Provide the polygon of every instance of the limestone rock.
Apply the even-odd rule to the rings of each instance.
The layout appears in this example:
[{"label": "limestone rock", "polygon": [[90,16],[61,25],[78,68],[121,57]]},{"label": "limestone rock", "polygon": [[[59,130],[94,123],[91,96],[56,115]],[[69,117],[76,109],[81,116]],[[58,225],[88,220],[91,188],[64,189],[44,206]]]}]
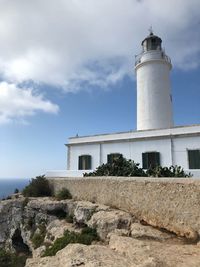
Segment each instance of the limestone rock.
[{"label": "limestone rock", "polygon": [[163,232],[157,229],[150,226],[143,225],[139,223],[132,223],[131,226],[131,236],[134,238],[143,239],[147,239],[163,241],[169,239],[173,238],[175,235],[169,233]]},{"label": "limestone rock", "polygon": [[97,208],[96,208],[95,212],[102,211],[107,211],[112,210],[111,207],[107,206],[108,205],[98,204]]},{"label": "limestone rock", "polygon": [[172,229],[178,236],[186,237],[188,240],[188,241],[192,242],[196,242],[199,238],[199,233],[191,227],[187,226],[183,226],[181,230],[177,225],[174,225]]},{"label": "limestone rock", "polygon": [[29,198],[29,200],[27,204],[27,207],[32,209],[33,210],[51,211],[52,210],[61,209],[66,210],[68,202],[72,202],[68,200],[66,200],[58,201],[53,198],[47,197],[44,197],[40,198]]},{"label": "limestone rock", "polygon": [[92,204],[94,203],[83,201],[79,202],[78,201],[76,208],[74,212],[74,217],[75,221],[79,224],[86,224],[89,219],[90,219],[92,215],[95,211],[98,206],[97,204]]},{"label": "limestone rock", "polygon": [[110,236],[109,247],[119,253],[125,257],[132,259],[132,261],[138,263],[136,264],[140,264],[143,261],[148,259],[149,258],[151,254],[151,250],[149,245],[146,242],[139,240],[134,239],[130,237],[124,237],[113,234]]},{"label": "limestone rock", "polygon": [[93,245],[89,246],[78,244],[71,244],[66,247],[60,251],[53,257],[48,257],[37,259],[28,259],[26,263],[26,267],[74,267],[78,266],[93,267],[103,266],[104,267],[136,267],[136,265],[128,259],[112,250],[104,246]]},{"label": "limestone rock", "polygon": [[11,239],[14,234],[16,229],[20,229],[21,222],[23,211],[23,199],[13,199],[15,200],[10,200],[1,201],[0,204],[0,247],[4,247],[11,248],[12,246],[12,241]]},{"label": "limestone rock", "polygon": [[119,236],[113,234],[110,238],[109,247],[130,260],[135,263],[139,267],[200,267],[200,252],[198,246],[185,244],[179,240],[173,241],[166,240],[165,242],[160,242],[153,240],[140,240],[129,237],[125,237]]},{"label": "limestone rock", "polygon": [[97,230],[97,232],[102,240],[105,240],[109,232],[111,232],[115,230],[116,229],[128,229],[131,223],[132,219],[131,215],[123,211],[117,210],[113,210],[109,211],[100,211],[96,213],[94,213],[90,220],[87,224],[92,228],[96,228]]},{"label": "limestone rock", "polygon": [[57,220],[59,219],[52,221],[47,227],[47,233],[45,237],[45,242],[52,243],[58,238],[62,237],[63,236],[65,231],[67,230],[75,232],[80,232],[81,230],[77,228],[75,228],[73,224],[69,223],[68,223],[64,220]]},{"label": "limestone rock", "polygon": [[42,246],[32,251],[32,257],[35,258],[41,257],[45,251],[46,250],[46,246],[42,245],[44,246]]},{"label": "limestone rock", "polygon": [[128,236],[126,237],[130,236],[130,231],[126,229],[116,229],[114,230],[107,235],[108,240],[111,236],[112,235],[114,234],[120,236]]}]

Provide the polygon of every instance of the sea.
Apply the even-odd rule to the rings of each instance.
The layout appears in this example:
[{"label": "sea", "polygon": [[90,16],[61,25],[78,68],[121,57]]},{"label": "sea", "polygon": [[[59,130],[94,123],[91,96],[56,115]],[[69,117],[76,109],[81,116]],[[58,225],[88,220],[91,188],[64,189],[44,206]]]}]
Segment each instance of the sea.
[{"label": "sea", "polygon": [[14,193],[15,189],[19,189],[17,190],[22,191],[25,186],[29,184],[30,178],[0,178],[0,201],[3,198],[5,198]]}]

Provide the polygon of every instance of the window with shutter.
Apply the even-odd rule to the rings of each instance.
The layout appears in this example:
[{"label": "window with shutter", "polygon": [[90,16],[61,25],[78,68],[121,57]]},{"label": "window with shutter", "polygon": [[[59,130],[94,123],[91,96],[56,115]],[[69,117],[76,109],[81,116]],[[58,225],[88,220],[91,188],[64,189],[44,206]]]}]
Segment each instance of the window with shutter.
[{"label": "window with shutter", "polygon": [[160,165],[160,153],[158,152],[145,152],[147,153],[142,153],[142,163],[143,169],[146,169],[153,168]]},{"label": "window with shutter", "polygon": [[112,164],[110,163],[114,163],[112,162],[117,159],[121,156],[123,155],[119,153],[110,153],[112,154],[108,154],[107,157],[107,163]]},{"label": "window with shutter", "polygon": [[80,157],[79,155],[79,159],[78,166],[79,170],[91,170],[91,162],[92,158],[91,155],[81,155]]},{"label": "window with shutter", "polygon": [[188,150],[188,157],[189,165],[189,169],[200,169],[200,150]]}]

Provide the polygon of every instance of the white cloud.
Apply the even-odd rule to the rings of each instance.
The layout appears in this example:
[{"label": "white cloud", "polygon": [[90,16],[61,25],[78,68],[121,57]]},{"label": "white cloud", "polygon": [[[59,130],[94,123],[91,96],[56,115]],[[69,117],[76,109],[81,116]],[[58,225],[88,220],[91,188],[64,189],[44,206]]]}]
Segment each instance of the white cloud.
[{"label": "white cloud", "polygon": [[52,113],[56,114],[59,110],[58,106],[44,99],[42,95],[34,93],[33,89],[25,89],[19,88],[14,84],[10,84],[6,82],[1,82],[0,85],[0,124],[10,123],[11,122],[15,122],[26,123],[26,117],[35,115],[35,113],[40,111],[48,113]]},{"label": "white cloud", "polygon": [[140,41],[148,34],[147,29],[151,24],[156,32],[162,39],[167,53],[171,56],[174,67],[186,69],[199,67],[200,41],[200,0],[194,0],[139,0],[59,0],[55,1],[43,0],[28,1],[24,0],[0,0],[0,71],[6,80],[15,83],[31,80],[37,83],[45,83],[61,87],[68,91],[75,91],[90,85],[97,85],[103,87],[107,87],[116,83],[126,75],[133,75],[134,55],[140,52]]}]

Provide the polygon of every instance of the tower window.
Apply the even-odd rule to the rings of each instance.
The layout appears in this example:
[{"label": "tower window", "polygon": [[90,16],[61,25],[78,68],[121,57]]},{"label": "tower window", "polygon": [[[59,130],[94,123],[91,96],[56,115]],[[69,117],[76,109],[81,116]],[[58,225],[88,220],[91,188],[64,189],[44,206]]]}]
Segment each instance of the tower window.
[{"label": "tower window", "polygon": [[110,153],[112,154],[108,154],[107,157],[107,163],[112,164],[114,161],[115,160],[119,158],[119,157],[123,155],[119,153]]},{"label": "tower window", "polygon": [[200,150],[188,150],[188,155],[189,165],[189,169],[200,169]]},{"label": "tower window", "polygon": [[91,168],[91,163],[92,159],[91,155],[81,155],[80,157],[79,155],[79,160],[78,164],[79,170],[90,170]]},{"label": "tower window", "polygon": [[145,152],[147,153],[142,153],[142,161],[143,169],[146,169],[153,168],[160,165],[160,153],[158,152]]}]

